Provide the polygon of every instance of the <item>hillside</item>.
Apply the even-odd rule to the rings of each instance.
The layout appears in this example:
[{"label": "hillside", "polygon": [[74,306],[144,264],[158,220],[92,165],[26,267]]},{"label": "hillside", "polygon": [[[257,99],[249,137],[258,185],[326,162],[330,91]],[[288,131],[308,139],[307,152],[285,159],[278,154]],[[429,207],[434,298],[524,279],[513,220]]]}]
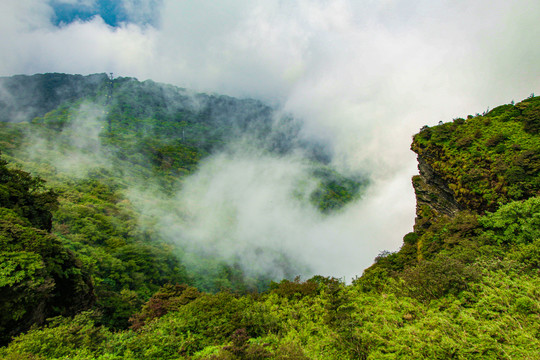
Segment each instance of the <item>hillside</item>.
[{"label": "hillside", "polygon": [[[267,290],[270,282],[285,277],[292,278],[303,271],[306,265],[292,259],[285,252],[262,246],[252,251],[272,263],[273,273],[262,270],[246,272],[240,259],[223,257],[178,241],[178,232],[169,235],[170,222],[177,223],[194,214],[182,209],[170,214],[185,178],[197,172],[200,161],[219,153],[232,153],[249,141],[249,151],[255,151],[269,159],[299,152],[305,155],[304,167],[309,177],[295,178],[290,196],[303,206],[312,208],[322,216],[330,215],[360,195],[367,178],[347,178],[328,166],[329,153],[322,145],[302,139],[299,135],[301,124],[289,116],[281,114],[258,101],[197,93],[167,85],[127,78],[110,79],[106,74],[89,75],[44,74],[0,78],[0,120],[0,150],[9,167],[36,176],[35,181],[45,183],[58,200],[46,229],[54,234],[55,239],[77,258],[82,271],[91,275],[96,308],[102,313],[101,321],[113,328],[128,328],[128,318],[163,285],[181,283],[192,285],[203,291],[216,292],[223,289],[242,292]],[[67,313],[52,310],[35,322],[41,324],[48,317]],[[5,339],[21,330],[17,327],[14,332],[8,332]]]},{"label": "hillside", "polygon": [[[303,267],[286,254],[275,254],[272,264],[281,268],[284,279],[249,272],[240,265],[193,253],[160,236],[156,219],[144,211],[155,207],[140,207],[128,194],[136,189],[147,204],[166,200],[215,150],[231,151],[230,144],[249,140],[264,152],[282,156],[299,150],[307,155],[314,185],[298,184],[291,196],[316,210],[320,216],[331,216],[361,194],[368,179],[342,175],[329,166],[330,153],[320,144],[308,142],[299,135],[301,123],[253,100],[240,100],[220,96],[190,93],[186,90],[133,79],[111,79],[102,75],[71,78],[61,86],[78,86],[73,96],[58,102],[56,96],[37,98],[25,118],[15,105],[0,107],[2,117],[17,120],[0,124],[2,157],[8,162],[1,170],[40,185],[36,201],[24,189],[12,197],[13,175],[2,177],[2,234],[4,262],[1,269],[2,303],[9,318],[2,319],[4,345],[0,357],[7,359],[414,359],[534,359],[540,357],[540,116],[540,97],[531,97],[519,103],[500,106],[483,115],[471,116],[424,129],[414,136],[411,149],[418,155],[419,175],[412,178],[417,200],[415,231],[404,236],[400,251],[380,254],[371,267],[349,285],[333,277],[293,278]],[[74,295],[73,308],[54,307],[56,294],[49,298],[44,292]],[[41,318],[32,314],[35,302],[50,308]],[[29,98],[23,97],[10,104],[29,104]],[[14,78],[1,79],[13,87]],[[60,269],[49,264],[65,264]]]}]

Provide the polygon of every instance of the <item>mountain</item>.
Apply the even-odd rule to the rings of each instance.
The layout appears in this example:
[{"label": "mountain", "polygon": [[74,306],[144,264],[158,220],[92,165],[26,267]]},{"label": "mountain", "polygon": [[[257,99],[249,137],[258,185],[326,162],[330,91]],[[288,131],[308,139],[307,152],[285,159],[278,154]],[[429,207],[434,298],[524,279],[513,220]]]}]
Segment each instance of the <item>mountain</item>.
[{"label": "mountain", "polygon": [[[244,292],[266,290],[272,280],[291,278],[304,271],[306,265],[292,258],[286,253],[261,244],[254,248],[238,250],[268,262],[267,266],[256,271],[247,271],[239,254],[225,259],[219,252],[209,253],[206,247],[194,248],[192,239],[178,240],[194,226],[187,220],[194,216],[190,207],[171,212],[187,177],[196,174],[202,160],[223,153],[234,154],[237,148],[271,158],[295,157],[298,152],[303,154],[302,166],[307,172],[293,176],[289,195],[295,204],[310,208],[321,216],[329,216],[360,196],[367,183],[367,178],[344,176],[329,166],[330,153],[324,145],[302,138],[300,122],[258,101],[197,93],[168,85],[128,78],[111,78],[105,74],[88,75],[40,74],[0,78],[0,149],[10,169],[14,169],[30,182],[45,184],[58,204],[48,212],[41,211],[36,201],[24,205],[30,210],[16,214],[33,226],[27,231],[46,231],[58,248],[52,256],[65,252],[75,259],[79,272],[92,279],[91,292],[82,297],[93,301],[82,301],[77,311],[94,307],[102,313],[101,322],[113,328],[128,328],[130,317],[164,284],[184,283],[212,293],[225,289]],[[42,311],[42,316],[31,316],[33,310],[21,309],[21,313],[7,319],[3,326],[11,328],[10,321],[27,317],[35,319],[6,332],[4,340],[34,324],[42,325],[47,317],[73,314],[68,311]],[[29,282],[17,296],[4,292],[6,308],[22,300],[25,292],[33,292],[36,285]],[[21,262],[7,266],[5,276],[9,279],[18,269],[34,274],[34,263]],[[17,250],[32,258],[36,253],[23,247]],[[185,221],[184,229],[170,233],[170,229]],[[40,222],[30,215],[33,211],[46,217]],[[13,198],[11,186],[4,199]],[[12,280],[6,280],[5,285],[12,289]],[[53,302],[50,309],[63,308]],[[10,208],[3,200],[1,207]]]},{"label": "mountain", "polygon": [[[295,186],[290,196],[322,217],[341,211],[353,199],[362,195],[366,178],[346,176],[329,167],[330,151],[301,137],[301,123],[253,100],[240,100],[213,95],[193,94],[186,90],[133,79],[111,79],[102,74],[102,83],[92,95],[68,99],[43,113],[1,125],[3,159],[45,180],[56,196],[59,204],[45,209],[53,214],[51,233],[38,229],[26,211],[4,203],[2,226],[20,226],[35,239],[46,238],[56,246],[53,254],[68,254],[80,285],[93,281],[84,291],[96,301],[81,302],[80,308],[58,312],[56,319],[36,321],[36,327],[20,326],[15,332],[24,331],[0,350],[2,359],[394,359],[399,358],[534,359],[540,357],[540,168],[540,98],[532,96],[519,103],[500,106],[482,115],[470,116],[423,129],[414,136],[411,148],[418,156],[419,174],[412,179],[417,201],[414,231],[404,236],[402,248],[394,253],[382,252],[362,276],[347,284],[336,278],[316,276],[304,281],[293,276],[302,267],[285,253],[271,256],[273,266],[282,268],[286,278],[268,278],[245,270],[241,257],[234,263],[194,254],[161,236],[156,225],[167,213],[157,212],[155,204],[163,201],[168,212],[174,212],[170,200],[179,187],[187,187],[187,176],[201,170],[201,159],[209,159],[217,152],[233,153],[239,144],[252,143],[273,159],[301,151],[309,161],[308,167],[314,186],[306,179]],[[16,249],[1,254],[19,267],[2,265],[2,297],[20,278],[28,295],[41,296],[19,272],[55,279],[42,271],[47,260],[17,237],[3,235]],[[31,314],[32,306],[13,301],[7,308],[18,306],[20,314]],[[73,165],[64,154],[76,154],[78,161]],[[129,194],[135,192],[146,206],[142,207]],[[227,157],[218,157],[214,167]],[[261,246],[256,252],[271,251]],[[13,106],[3,112],[13,114]],[[39,194],[50,194],[43,187]]]},{"label": "mountain", "polygon": [[62,74],[37,74],[33,76],[18,75],[11,77],[0,77],[0,87],[1,91],[0,104],[0,121],[5,122],[18,122],[25,121],[44,114],[54,109],[63,102],[76,100],[88,96],[96,96],[99,89],[107,79],[107,74],[99,74],[87,76]]}]

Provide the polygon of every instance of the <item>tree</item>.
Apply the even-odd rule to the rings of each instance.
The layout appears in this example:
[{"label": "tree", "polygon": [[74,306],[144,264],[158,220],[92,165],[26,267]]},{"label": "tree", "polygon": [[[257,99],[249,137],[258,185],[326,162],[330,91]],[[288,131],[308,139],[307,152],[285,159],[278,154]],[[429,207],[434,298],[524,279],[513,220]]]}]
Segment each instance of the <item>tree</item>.
[{"label": "tree", "polygon": [[60,315],[72,315],[91,306],[94,300],[92,283],[89,276],[83,271],[81,263],[72,252],[66,249],[56,237],[48,233],[52,223],[52,209],[57,205],[56,194],[51,191],[43,191],[43,180],[33,177],[24,171],[7,169],[7,162],[0,159],[0,345],[7,343],[11,337],[30,328],[33,324],[42,325],[48,317]]},{"label": "tree", "polygon": [[34,177],[30,174],[24,171],[16,169],[8,169],[6,160],[0,159],[0,206],[11,209],[24,218],[28,219],[33,226],[39,229],[50,231],[52,226],[52,213],[58,206],[57,194],[51,190],[44,190],[45,181],[38,177]]}]

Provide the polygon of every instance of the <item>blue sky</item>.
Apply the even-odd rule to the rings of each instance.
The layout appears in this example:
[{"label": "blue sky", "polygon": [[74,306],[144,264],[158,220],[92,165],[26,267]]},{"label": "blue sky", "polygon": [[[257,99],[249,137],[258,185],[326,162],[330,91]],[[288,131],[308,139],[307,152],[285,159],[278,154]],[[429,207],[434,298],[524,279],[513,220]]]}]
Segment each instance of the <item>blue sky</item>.
[{"label": "blue sky", "polygon": [[88,21],[97,16],[101,17],[106,24],[112,27],[117,27],[126,23],[134,23],[140,25],[147,25],[156,26],[158,22],[159,10],[161,4],[160,0],[138,0],[133,1],[111,0],[51,0],[50,3],[54,13],[51,19],[52,23],[57,26],[64,26],[75,21]]},{"label": "blue sky", "polygon": [[98,14],[105,22],[107,24],[114,27],[119,25],[119,23],[124,22],[128,20],[126,15],[122,10],[120,2],[112,0],[98,0],[94,5],[88,6],[77,4],[54,1],[50,2],[54,10],[54,17],[52,20],[55,25],[69,24],[70,23],[77,20],[87,21]]}]

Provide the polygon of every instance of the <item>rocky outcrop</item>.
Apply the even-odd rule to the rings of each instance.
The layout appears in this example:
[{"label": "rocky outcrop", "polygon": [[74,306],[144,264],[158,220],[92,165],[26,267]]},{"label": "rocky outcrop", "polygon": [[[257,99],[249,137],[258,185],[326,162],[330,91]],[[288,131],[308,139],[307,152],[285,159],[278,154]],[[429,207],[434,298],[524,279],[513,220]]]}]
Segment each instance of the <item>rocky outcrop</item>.
[{"label": "rocky outcrop", "polygon": [[430,219],[442,215],[446,215],[453,218],[462,208],[455,199],[453,193],[444,180],[421,155],[418,155],[418,163],[419,175],[413,177],[412,181],[417,200],[415,229],[419,227],[428,227],[430,224]]}]

